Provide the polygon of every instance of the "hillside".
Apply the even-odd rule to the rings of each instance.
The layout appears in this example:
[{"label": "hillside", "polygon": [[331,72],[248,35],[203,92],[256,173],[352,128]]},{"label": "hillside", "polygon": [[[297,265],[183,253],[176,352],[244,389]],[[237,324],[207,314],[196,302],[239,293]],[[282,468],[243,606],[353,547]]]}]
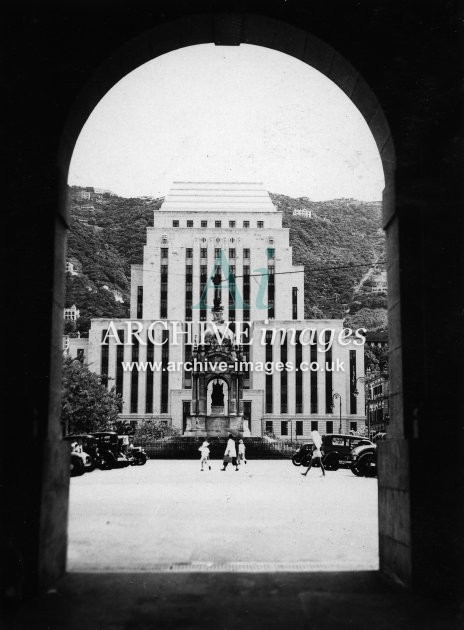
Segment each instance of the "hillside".
[{"label": "hillside", "polygon": [[[347,324],[357,327],[362,325],[371,330],[382,330],[386,328],[386,293],[379,279],[385,267],[381,262],[385,260],[385,242],[380,226],[381,202],[359,202],[348,198],[314,203],[306,198],[294,199],[280,194],[271,194],[274,203],[283,213],[283,226],[289,227],[294,263],[305,266],[305,317],[346,317]],[[71,224],[68,240],[67,260],[73,264],[73,271],[66,274],[66,306],[76,305],[80,310],[81,317],[77,328],[82,332],[88,330],[90,317],[128,317],[129,311],[130,265],[142,262],[147,227],[153,225],[154,211],[160,207],[162,199],[140,198],[121,198],[108,192],[96,193],[91,189],[69,188]],[[311,209],[311,218],[293,216],[293,211],[300,208]]]}]

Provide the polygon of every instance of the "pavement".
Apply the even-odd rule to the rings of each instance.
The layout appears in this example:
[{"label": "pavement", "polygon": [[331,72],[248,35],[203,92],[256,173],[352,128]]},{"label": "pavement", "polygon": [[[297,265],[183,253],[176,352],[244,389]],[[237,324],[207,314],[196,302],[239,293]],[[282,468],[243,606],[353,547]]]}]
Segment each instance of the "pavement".
[{"label": "pavement", "polygon": [[212,462],[212,471],[199,472],[199,462],[155,460],[143,467],[94,472],[71,480],[68,573],[46,593],[7,610],[0,625],[7,630],[302,630],[452,630],[464,627],[463,615],[429,598],[421,598],[387,581],[377,569],[377,480],[357,478],[348,470],[328,472],[326,478],[319,477],[319,470],[313,468],[306,478],[288,461],[251,461],[237,472],[230,465],[226,472],[220,472],[220,461]]},{"label": "pavement", "polygon": [[212,470],[200,471],[199,460],[149,460],[145,466],[107,471],[97,471],[71,479],[69,527],[68,571],[225,571],[245,572],[264,571],[299,571],[378,570],[377,480],[355,477],[348,468],[329,473],[323,479],[318,468],[311,469],[306,478],[300,474],[304,469],[293,466],[289,460],[268,460],[250,461],[236,472],[232,464],[222,473],[220,461],[211,461]]}]

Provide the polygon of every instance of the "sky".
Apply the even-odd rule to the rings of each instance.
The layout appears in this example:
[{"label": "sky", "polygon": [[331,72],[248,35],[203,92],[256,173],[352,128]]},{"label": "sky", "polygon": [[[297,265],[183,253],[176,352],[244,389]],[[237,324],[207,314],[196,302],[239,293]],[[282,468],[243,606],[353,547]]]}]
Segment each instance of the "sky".
[{"label": "sky", "polygon": [[90,186],[109,189],[122,196],[165,196],[173,181],[259,181],[268,191],[296,197],[304,196],[316,201],[343,197],[369,201],[380,200],[384,183],[381,161],[374,139],[365,120],[347,96],[323,74],[294,58],[270,49],[249,45],[234,47],[219,47],[209,44],[183,48],[154,59],[128,74],[107,93],[91,113],[78,138],[71,161],[68,181],[69,185]]}]

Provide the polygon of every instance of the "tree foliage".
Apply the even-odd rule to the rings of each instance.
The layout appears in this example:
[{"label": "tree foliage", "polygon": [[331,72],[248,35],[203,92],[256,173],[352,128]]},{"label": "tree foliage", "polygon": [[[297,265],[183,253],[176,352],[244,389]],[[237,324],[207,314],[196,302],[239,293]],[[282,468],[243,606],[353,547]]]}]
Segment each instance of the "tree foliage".
[{"label": "tree foliage", "polygon": [[174,437],[180,435],[179,430],[166,422],[155,418],[151,420],[149,419],[142,424],[136,427],[133,439],[139,442],[143,442],[162,439],[168,437]]},{"label": "tree foliage", "polygon": [[121,397],[114,389],[108,390],[99,376],[92,372],[78,360],[67,357],[63,361],[62,380],[62,411],[61,420],[66,434],[77,433],[85,433],[108,429],[117,418],[118,414],[121,410]]}]

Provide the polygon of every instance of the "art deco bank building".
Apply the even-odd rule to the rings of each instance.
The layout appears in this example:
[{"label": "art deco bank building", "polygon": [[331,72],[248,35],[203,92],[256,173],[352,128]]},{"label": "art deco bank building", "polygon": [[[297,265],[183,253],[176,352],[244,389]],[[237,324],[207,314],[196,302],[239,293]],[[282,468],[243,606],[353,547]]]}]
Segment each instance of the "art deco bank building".
[{"label": "art deco bank building", "polygon": [[[237,434],[257,436],[272,433],[278,437],[308,439],[311,430],[317,428],[321,433],[359,431],[365,425],[364,376],[364,348],[359,338],[341,335],[343,320],[313,320],[304,318],[304,268],[293,265],[288,229],[282,227],[282,215],[273,204],[267,191],[258,183],[176,182],[154,217],[154,228],[148,228],[142,264],[132,266],[130,320],[93,319],[88,340],[71,340],[83,348],[90,370],[108,377],[108,387],[115,387],[124,400],[121,418],[134,424],[156,419],[174,425],[185,435],[222,435],[230,431]],[[132,361],[148,369],[126,369]]]}]

